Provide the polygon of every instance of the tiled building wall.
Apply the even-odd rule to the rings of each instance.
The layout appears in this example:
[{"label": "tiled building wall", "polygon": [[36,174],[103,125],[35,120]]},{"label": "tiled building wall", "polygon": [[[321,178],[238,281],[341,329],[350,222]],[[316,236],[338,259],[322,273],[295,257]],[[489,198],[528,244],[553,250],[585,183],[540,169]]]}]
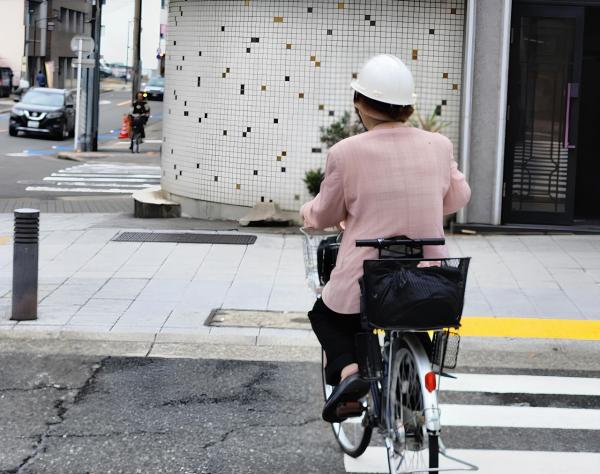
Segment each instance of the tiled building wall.
[{"label": "tiled building wall", "polygon": [[345,111],[353,111],[350,82],[365,60],[378,53],[392,53],[403,59],[415,75],[418,98],[417,106],[424,117],[436,111],[447,125],[444,132],[458,146],[464,14],[464,0],[393,0],[305,1],[238,0],[234,1],[170,0],[169,7],[164,115],[163,188],[172,193],[205,201],[247,206],[263,201],[274,201],[284,209],[295,210],[309,197],[302,179],[306,170],[325,166],[326,148],[320,141],[320,128],[338,120]]}]

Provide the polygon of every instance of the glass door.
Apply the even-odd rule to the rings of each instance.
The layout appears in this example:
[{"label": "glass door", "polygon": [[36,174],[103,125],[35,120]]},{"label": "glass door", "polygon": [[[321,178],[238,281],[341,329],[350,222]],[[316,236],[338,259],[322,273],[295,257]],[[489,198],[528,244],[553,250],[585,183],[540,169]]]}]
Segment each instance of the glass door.
[{"label": "glass door", "polygon": [[571,224],[573,219],[577,128],[579,88],[582,56],[584,7],[570,7],[516,4],[513,9],[509,79],[504,192],[504,221],[512,223]]}]

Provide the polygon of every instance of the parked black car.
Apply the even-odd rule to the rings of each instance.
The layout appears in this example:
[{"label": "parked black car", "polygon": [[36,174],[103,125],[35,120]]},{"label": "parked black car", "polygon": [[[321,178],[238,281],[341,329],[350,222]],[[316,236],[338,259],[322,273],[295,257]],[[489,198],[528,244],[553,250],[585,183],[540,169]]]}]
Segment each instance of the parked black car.
[{"label": "parked black car", "polygon": [[75,116],[74,100],[71,92],[64,89],[40,88],[30,88],[27,93],[23,95],[21,101],[12,108],[10,116],[9,131],[10,136],[17,136],[18,132],[33,133],[49,135],[57,139],[63,139],[74,134]]},{"label": "parked black car", "polygon": [[8,97],[12,91],[13,87],[13,72],[11,68],[7,67],[0,67],[0,97]]}]

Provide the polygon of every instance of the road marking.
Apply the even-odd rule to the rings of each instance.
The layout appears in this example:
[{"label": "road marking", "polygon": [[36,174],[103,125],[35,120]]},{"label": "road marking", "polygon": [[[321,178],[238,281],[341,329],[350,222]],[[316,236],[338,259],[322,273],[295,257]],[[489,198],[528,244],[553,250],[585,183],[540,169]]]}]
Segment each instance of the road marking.
[{"label": "road marking", "polygon": [[600,321],[584,320],[572,320],[504,317],[463,317],[461,321],[460,336],[466,336],[531,338],[558,339],[600,340]]},{"label": "road marking", "polygon": [[440,390],[445,391],[475,392],[494,393],[517,393],[540,394],[575,395],[600,396],[600,378],[568,377],[544,376],[516,375],[476,374],[456,373],[457,379],[443,378],[440,383]]},{"label": "road marking", "polygon": [[30,186],[26,188],[27,191],[48,192],[59,192],[63,193],[67,192],[82,193],[91,193],[95,194],[100,193],[109,193],[132,194],[140,189],[122,188],[124,189],[108,188],[104,189],[88,188],[83,187],[79,188],[71,188],[63,187],[55,188],[51,187],[35,186]]},{"label": "road marking", "polygon": [[[523,473],[532,474],[560,474],[580,472],[597,472],[600,465],[600,453],[554,452],[530,451],[482,450],[449,449],[448,454],[467,461],[479,467],[478,474],[501,474],[512,473],[519,474]],[[361,457],[354,459],[344,454],[344,464],[346,472],[361,473],[388,473],[387,455],[384,447],[369,447]],[[456,464],[440,455],[440,467],[447,468],[456,467]]]},{"label": "road marking", "polygon": [[130,104],[131,102],[130,100],[126,100],[126,101],[121,102],[116,105],[119,106],[124,106],[122,105]]},{"label": "road marking", "polygon": [[[155,174],[119,174],[105,173],[101,173],[101,176],[115,179],[124,178],[140,178],[159,179],[161,175]],[[97,177],[99,174],[83,173],[75,173],[72,172],[68,173],[63,173],[71,177],[82,178]],[[60,176],[64,176],[62,175],[54,173],[50,177]]]},{"label": "road marking", "polygon": [[483,405],[470,405],[440,404],[442,426],[498,427],[532,428],[563,429],[596,430],[600,429],[600,410],[592,409],[541,407],[505,406]]},{"label": "road marking", "polygon": [[100,100],[99,103],[99,105],[108,105],[112,103],[110,100]]},{"label": "road marking", "polygon": [[141,165],[143,166],[104,163],[104,164],[87,164],[73,166],[61,170],[43,178],[42,181],[27,187],[27,191],[37,192],[78,193],[91,193],[96,194],[109,193],[128,194],[160,184],[161,171],[159,166]]},{"label": "road marking", "polygon": [[[75,177],[53,176],[43,178],[44,181],[71,182],[69,181],[81,181],[82,178]],[[105,182],[110,183],[116,179],[111,177],[107,178],[103,177],[99,178],[93,177],[95,178],[84,178],[85,181],[90,182]],[[122,178],[117,181],[133,183],[140,183],[147,182],[147,179],[131,178]],[[160,179],[158,178],[151,178],[154,179]]]},{"label": "road marking", "polygon": [[0,129],[0,132],[6,132],[9,130],[7,129]]}]

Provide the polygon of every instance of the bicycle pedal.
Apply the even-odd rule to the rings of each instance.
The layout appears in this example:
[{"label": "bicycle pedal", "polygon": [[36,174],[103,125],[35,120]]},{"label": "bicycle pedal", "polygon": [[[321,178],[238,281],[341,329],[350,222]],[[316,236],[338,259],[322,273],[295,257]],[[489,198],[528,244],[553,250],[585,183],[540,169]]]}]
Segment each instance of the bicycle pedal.
[{"label": "bicycle pedal", "polygon": [[351,402],[345,402],[340,404],[336,409],[336,415],[339,417],[354,417],[361,416],[363,412],[363,405],[357,401]]}]

